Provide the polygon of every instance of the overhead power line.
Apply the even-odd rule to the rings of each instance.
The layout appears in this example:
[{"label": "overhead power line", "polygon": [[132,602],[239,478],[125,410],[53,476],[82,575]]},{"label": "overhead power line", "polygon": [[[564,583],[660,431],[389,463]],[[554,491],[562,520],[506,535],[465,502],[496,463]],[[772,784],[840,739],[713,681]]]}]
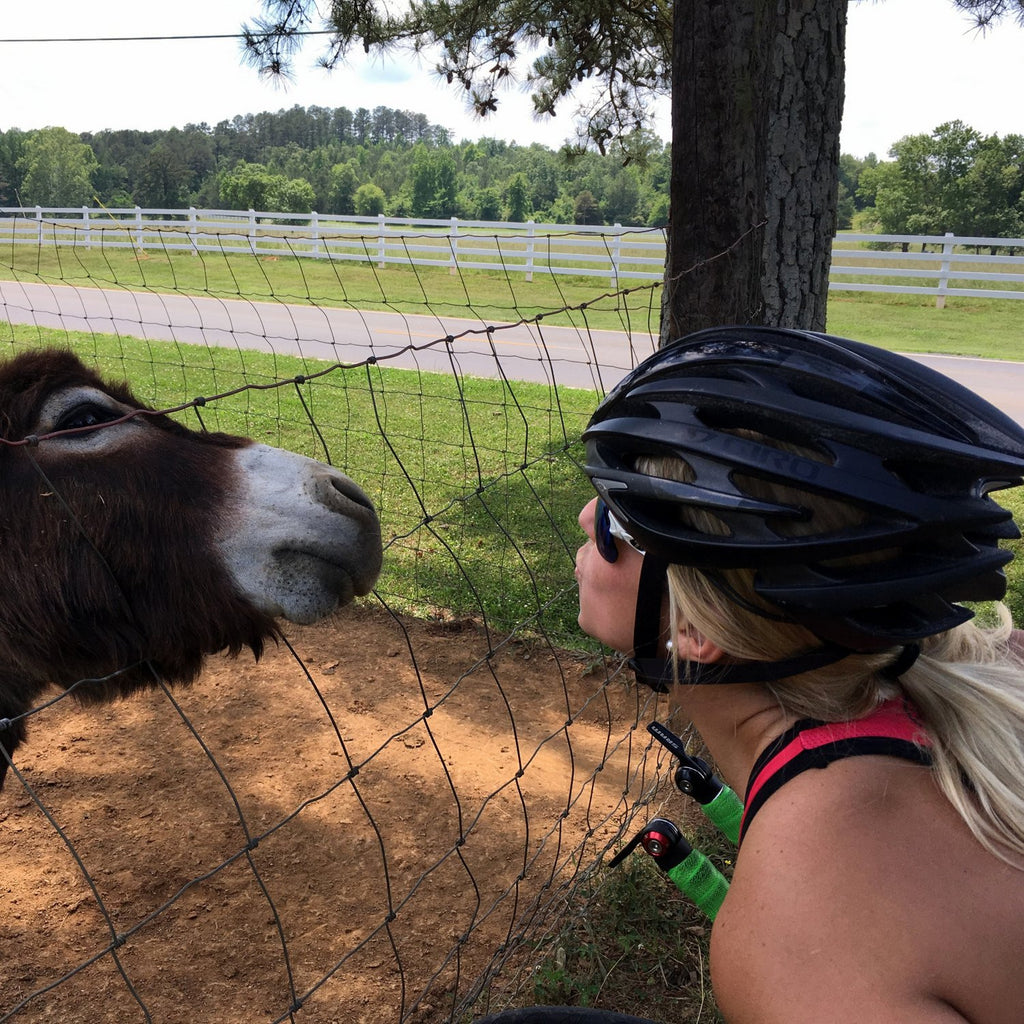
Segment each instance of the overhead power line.
[{"label": "overhead power line", "polygon": [[[170,35],[83,37],[10,38],[0,39],[0,44],[13,43],[83,43],[116,42],[173,41],[187,41],[229,39],[243,39],[247,36],[243,33],[236,33],[189,35]],[[304,30],[288,33],[289,36],[316,36],[333,34],[331,30]]]}]

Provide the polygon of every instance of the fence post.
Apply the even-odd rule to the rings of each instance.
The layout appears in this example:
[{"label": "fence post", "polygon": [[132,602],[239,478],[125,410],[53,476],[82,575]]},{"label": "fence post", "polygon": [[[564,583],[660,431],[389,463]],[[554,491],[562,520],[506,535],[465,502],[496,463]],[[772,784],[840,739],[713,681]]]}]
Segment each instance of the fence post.
[{"label": "fence post", "polygon": [[39,204],[35,206],[37,221],[37,243],[41,245],[43,241],[43,223],[42,208]]},{"label": "fence post", "polygon": [[614,232],[612,237],[611,252],[611,265],[612,275],[610,281],[610,285],[613,289],[618,287],[619,271],[619,263],[621,251],[621,224],[616,223],[612,226]]},{"label": "fence post", "polygon": [[378,266],[381,270],[385,267],[386,259],[386,238],[385,240],[386,226],[385,215],[381,212],[378,216]]},{"label": "fence post", "polygon": [[136,240],[136,247],[140,252],[144,250],[144,238],[143,227],[142,210],[139,206],[135,206]]},{"label": "fence post", "polygon": [[937,292],[936,308],[941,309],[945,308],[948,285],[948,276],[950,272],[951,262],[950,257],[953,252],[953,245],[952,240],[954,236],[952,232],[946,232],[944,236],[945,240],[943,244],[943,259],[940,265],[940,275]]},{"label": "fence post", "polygon": [[458,218],[454,216],[450,218],[450,252],[449,267],[450,275],[454,276],[457,272],[458,260]]},{"label": "fence post", "polygon": [[196,208],[190,206],[189,208],[188,225],[189,223],[188,237],[191,247],[190,253],[194,256],[198,256],[197,221],[197,213]]},{"label": "fence post", "polygon": [[535,243],[535,223],[532,219],[527,222],[526,261],[525,282],[532,282],[533,278]]},{"label": "fence post", "polygon": [[88,249],[92,247],[92,236],[90,216],[88,207],[83,205],[82,210],[82,216],[85,241],[85,245]]},{"label": "fence post", "polygon": [[319,230],[319,224],[318,211],[312,210],[310,218],[310,227],[313,241],[312,252],[314,257],[320,257]]}]

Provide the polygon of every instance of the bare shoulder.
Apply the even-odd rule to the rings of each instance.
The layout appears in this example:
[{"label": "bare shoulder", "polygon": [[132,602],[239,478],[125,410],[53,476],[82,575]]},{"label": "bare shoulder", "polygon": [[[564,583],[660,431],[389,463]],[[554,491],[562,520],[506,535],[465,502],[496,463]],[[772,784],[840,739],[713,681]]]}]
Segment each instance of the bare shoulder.
[{"label": "bare shoulder", "polygon": [[[1003,1021],[999,1006],[1014,1007],[1018,1017],[1024,988],[1008,977],[1024,955],[1024,872],[1012,870],[983,851],[935,786],[928,770],[889,758],[864,757],[836,763],[825,770],[804,773],[774,794],[752,824],[738,859],[733,884],[712,933],[712,972],[716,995],[729,1024],[892,1021],[937,1024],[968,1019]],[[988,979],[990,1005],[970,1015],[964,1006],[978,988],[979,972]],[[990,962],[993,942],[1010,947],[997,965]]]}]

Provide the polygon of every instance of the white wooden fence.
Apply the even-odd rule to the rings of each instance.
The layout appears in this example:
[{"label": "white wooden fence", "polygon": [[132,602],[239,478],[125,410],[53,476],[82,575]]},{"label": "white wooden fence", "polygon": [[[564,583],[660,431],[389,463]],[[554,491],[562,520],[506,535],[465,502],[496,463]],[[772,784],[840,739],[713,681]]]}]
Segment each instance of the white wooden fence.
[{"label": "white wooden fence", "polygon": [[[940,236],[914,236],[841,233],[833,244],[829,289],[833,291],[862,291],[933,295],[940,309],[948,296],[1013,299],[1024,299],[1024,239],[954,236],[951,232]],[[885,278],[895,279],[898,283],[886,283]]]},{"label": "white wooden fence", "polygon": [[[447,267],[454,274],[461,268],[522,274],[527,282],[536,274],[606,277],[614,289],[626,280],[661,280],[665,255],[664,229],[622,226],[597,226],[428,219],[292,214],[270,211],[62,208],[0,208],[0,244],[173,251],[230,253],[235,250],[263,256],[289,256],[390,265]],[[844,233],[835,238],[829,290],[932,295],[941,307],[947,296],[1024,299],[1024,239],[935,235],[875,235]]]}]

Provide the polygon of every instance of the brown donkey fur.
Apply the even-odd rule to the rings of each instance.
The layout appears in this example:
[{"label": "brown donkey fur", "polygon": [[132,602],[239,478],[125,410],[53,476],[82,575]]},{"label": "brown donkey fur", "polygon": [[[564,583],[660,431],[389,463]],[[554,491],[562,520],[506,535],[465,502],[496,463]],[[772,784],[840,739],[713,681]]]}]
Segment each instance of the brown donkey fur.
[{"label": "brown donkey fur", "polygon": [[[0,785],[12,754],[26,736],[26,712],[49,685],[74,688],[74,697],[86,702],[105,701],[162,680],[185,683],[196,677],[206,654],[226,649],[235,654],[248,646],[258,658],[265,641],[278,635],[273,611],[242,591],[217,542],[218,537],[246,528],[239,454],[254,443],[244,438],[189,430],[165,415],[143,414],[114,423],[127,411],[144,408],[124,385],[106,383],[67,351],[43,350],[20,355],[0,366],[0,440],[0,463],[0,548],[5,566],[0,591]],[[302,462],[301,471],[329,475],[331,501],[345,506],[328,510],[358,521],[357,581],[337,602],[370,590],[380,565],[379,525],[369,501],[348,478],[311,460],[266,450]],[[37,436],[64,430],[78,431],[54,437]],[[318,504],[317,516],[330,518]]]}]

